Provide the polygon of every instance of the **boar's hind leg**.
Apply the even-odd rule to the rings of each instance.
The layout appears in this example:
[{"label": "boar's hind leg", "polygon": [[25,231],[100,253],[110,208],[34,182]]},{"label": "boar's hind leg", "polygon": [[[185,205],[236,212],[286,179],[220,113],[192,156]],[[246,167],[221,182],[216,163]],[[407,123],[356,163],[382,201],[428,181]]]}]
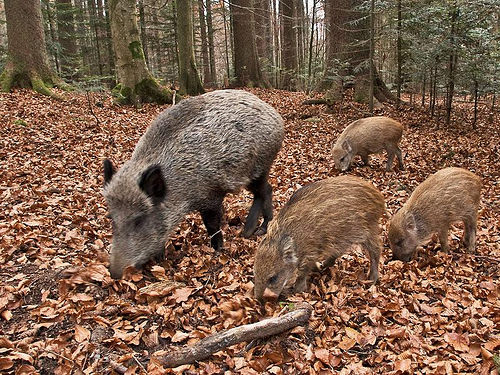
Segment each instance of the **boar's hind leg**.
[{"label": "boar's hind leg", "polygon": [[465,227],[464,236],[464,245],[466,246],[467,250],[469,253],[474,252],[475,248],[476,238],[476,228],[477,224],[476,222],[477,220],[474,213],[474,216],[470,218],[464,220]]},{"label": "boar's hind leg", "polygon": [[395,151],[398,159],[398,166],[400,170],[405,170],[403,162],[401,149],[398,147],[397,146]]},{"label": "boar's hind leg", "polygon": [[376,237],[370,239],[364,243],[364,249],[368,252],[370,260],[370,269],[368,277],[373,283],[377,282],[379,274],[378,269],[380,256],[382,245],[378,236],[374,236]]},{"label": "boar's hind leg", "polygon": [[390,171],[391,169],[394,157],[397,152],[392,146],[388,146],[386,149],[387,153],[387,160],[386,171]]},{"label": "boar's hind leg", "polygon": [[222,249],[223,245],[223,238],[222,234],[220,230],[223,212],[222,205],[222,199],[218,199],[212,203],[211,208],[205,208],[200,211],[202,218],[208,233],[211,239],[211,246],[216,250]]},{"label": "boar's hind leg", "polygon": [[[272,187],[267,181],[267,173],[266,175],[253,181],[249,184],[248,188],[254,195],[253,203],[249,212],[242,235],[247,238],[254,234],[254,233],[258,235],[265,234],[267,231],[268,222],[271,220],[273,215],[272,210]],[[258,224],[258,220],[261,214],[262,213],[264,219],[260,228],[257,228]]]}]

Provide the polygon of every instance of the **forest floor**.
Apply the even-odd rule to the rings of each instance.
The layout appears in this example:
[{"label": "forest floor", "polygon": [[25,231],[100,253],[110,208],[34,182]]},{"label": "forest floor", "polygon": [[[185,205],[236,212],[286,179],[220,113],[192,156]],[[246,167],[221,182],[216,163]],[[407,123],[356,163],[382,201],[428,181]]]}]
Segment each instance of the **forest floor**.
[{"label": "forest floor", "polygon": [[[373,374],[442,374],[463,373],[495,374],[500,361],[500,114],[489,117],[487,108],[481,108],[477,130],[470,129],[470,105],[461,103],[448,130],[438,118],[431,119],[421,108],[405,106],[398,112],[390,105],[376,112],[400,120],[407,129],[401,143],[407,170],[384,172],[386,154],[371,156],[371,167],[362,167],[359,158],[350,173],[365,178],[379,188],[386,199],[387,214],[382,221],[384,245],[378,285],[365,284],[369,261],[360,251],[344,255],[330,269],[312,275],[310,291],[290,297],[287,304],[267,304],[262,307],[252,298],[253,258],[259,240],[239,237],[252,197],[247,191],[225,197],[224,248],[219,254],[209,247],[209,238],[198,214],[190,214],[177,228],[166,245],[166,260],[161,264],[153,264],[121,281],[112,280],[107,270],[111,228],[102,194],[102,160],[109,156],[118,166],[128,159],[137,141],[154,117],[168,106],[144,105],[141,109],[114,106],[106,94],[92,94],[89,105],[86,95],[70,93],[61,102],[25,90],[0,96],[0,373],[80,374],[116,373],[128,367],[128,373],[241,374]],[[412,262],[392,261],[386,233],[387,219],[402,206],[416,186],[431,174],[445,166],[459,166],[475,172],[483,181],[476,253],[468,255],[460,241],[463,227],[457,224],[450,233],[451,251],[444,254],[435,241],[423,247]],[[365,107],[349,102],[330,108],[300,104],[307,95],[273,90],[251,90],[282,113],[286,127],[285,142],[271,172],[276,212],[299,186],[337,174],[330,153],[332,143],[348,123],[360,117]],[[235,345],[212,356],[209,360],[172,369],[162,369],[157,362],[148,360],[154,352],[196,342],[208,334],[285,313],[300,301],[308,301],[314,308],[309,325],[265,340]]]}]

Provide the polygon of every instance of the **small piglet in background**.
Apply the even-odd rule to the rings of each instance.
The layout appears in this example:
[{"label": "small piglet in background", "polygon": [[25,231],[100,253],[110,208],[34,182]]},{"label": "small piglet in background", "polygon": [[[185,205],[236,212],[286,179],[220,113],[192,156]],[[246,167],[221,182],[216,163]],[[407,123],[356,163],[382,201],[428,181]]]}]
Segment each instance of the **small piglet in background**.
[{"label": "small piglet in background", "polygon": [[255,256],[254,272],[255,296],[261,301],[265,298],[277,298],[285,291],[300,292],[306,289],[308,276],[318,263],[323,261],[329,266],[339,257],[358,244],[369,253],[370,263],[369,279],[376,283],[378,276],[378,267],[381,247],[379,220],[385,211],[384,199],[381,193],[370,183],[354,176],[339,176],[316,182],[301,188],[295,192],[270,225],[268,232],[261,242]]},{"label": "small piglet in background", "polygon": [[[170,233],[186,214],[192,211],[199,211],[210,236],[212,248],[219,249],[223,246],[223,238],[220,229],[223,212],[223,198],[229,192],[236,192],[246,186],[255,196],[243,232],[245,237],[266,232],[268,223],[272,218],[272,189],[268,181],[269,170],[282,144],[284,135],[283,120],[273,108],[249,92],[237,90],[220,90],[184,100],[161,113],[140,139],[130,159],[116,173],[109,159],[104,162],[104,194],[113,226],[113,238],[110,260],[110,271],[113,278],[120,278],[126,266],[142,267],[150,258],[163,258],[165,241]],[[258,229],[258,221],[261,214],[265,220]]]},{"label": "small piglet in background", "polygon": [[449,248],[448,241],[448,231],[451,224],[457,221],[463,221],[465,226],[464,237],[464,243],[469,252],[475,251],[477,216],[480,201],[481,179],[474,174],[464,169],[452,167],[443,169],[432,175],[417,187],[403,206],[391,219],[388,234],[390,245],[392,249],[394,258],[399,260],[408,261],[412,259],[418,245],[429,239],[432,234],[437,232],[442,250],[446,252]]},{"label": "small piglet in background", "polygon": [[343,171],[348,170],[355,156],[360,155],[364,164],[368,166],[369,160],[369,155],[379,153],[385,149],[388,157],[386,168],[388,172],[391,168],[395,154],[398,159],[399,170],[404,170],[402,153],[398,145],[401,139],[404,130],[402,125],[398,122],[387,117],[377,116],[357,120],[348,125],[341,134],[334,145],[332,150],[335,166],[338,170]]}]

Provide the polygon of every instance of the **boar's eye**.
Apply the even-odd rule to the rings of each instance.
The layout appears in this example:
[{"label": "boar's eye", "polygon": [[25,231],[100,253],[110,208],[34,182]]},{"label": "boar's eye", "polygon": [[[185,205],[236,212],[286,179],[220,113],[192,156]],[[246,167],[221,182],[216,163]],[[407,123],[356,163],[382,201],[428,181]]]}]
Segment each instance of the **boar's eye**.
[{"label": "boar's eye", "polygon": [[276,274],[269,278],[268,283],[269,284],[274,284],[276,283],[278,279],[278,275]]},{"label": "boar's eye", "polygon": [[137,228],[142,225],[142,224],[144,221],[144,216],[142,215],[137,217],[136,217],[133,222],[134,223],[134,227]]},{"label": "boar's eye", "polygon": [[402,246],[403,242],[402,238],[401,240],[396,241],[395,245],[398,246]]}]

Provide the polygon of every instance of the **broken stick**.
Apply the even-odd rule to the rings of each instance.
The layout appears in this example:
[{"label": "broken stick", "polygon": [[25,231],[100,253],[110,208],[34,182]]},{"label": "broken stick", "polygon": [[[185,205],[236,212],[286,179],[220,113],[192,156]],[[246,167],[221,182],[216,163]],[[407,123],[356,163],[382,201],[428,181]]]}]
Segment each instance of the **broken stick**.
[{"label": "broken stick", "polygon": [[156,357],[163,367],[176,367],[184,364],[188,364],[208,358],[212,354],[229,346],[245,341],[249,341],[267,337],[278,334],[300,325],[305,325],[308,321],[312,311],[312,307],[305,303],[294,310],[282,316],[267,319],[256,323],[244,325],[211,335],[204,338],[192,346],[188,346]]}]

